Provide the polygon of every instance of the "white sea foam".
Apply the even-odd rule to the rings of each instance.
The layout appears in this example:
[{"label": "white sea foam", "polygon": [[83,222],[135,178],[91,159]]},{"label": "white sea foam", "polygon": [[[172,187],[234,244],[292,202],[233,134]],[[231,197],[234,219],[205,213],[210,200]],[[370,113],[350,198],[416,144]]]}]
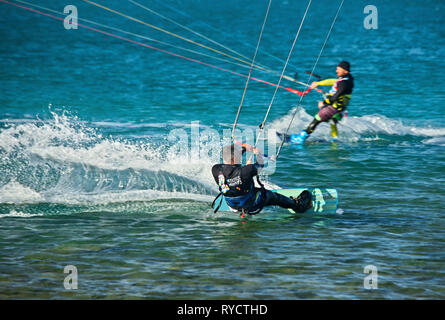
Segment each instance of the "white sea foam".
[{"label": "white sea foam", "polygon": [[210,149],[219,149],[209,141],[198,141],[195,149],[182,148],[179,144],[165,145],[155,143],[150,139],[143,143],[103,136],[74,117],[52,113],[53,119],[46,121],[13,123],[0,131],[0,165],[7,180],[0,179],[0,203],[32,203],[45,202],[68,203],[134,201],[175,198],[185,198],[200,201],[208,201],[211,194],[215,193],[214,181],[210,171],[212,165],[219,160],[219,153],[206,152]]},{"label": "white sea foam", "polygon": [[0,218],[11,217],[26,218],[39,216],[43,216],[43,214],[34,214],[26,213],[18,211],[13,210],[9,213],[5,214],[0,214]]},{"label": "white sea foam", "polygon": [[10,181],[9,183],[0,188],[0,203],[32,203],[41,202],[43,199],[41,195],[37,192],[28,187],[22,185],[16,181]]},{"label": "white sea foam", "polygon": [[74,193],[53,195],[50,200],[53,203],[58,203],[78,205],[85,204],[99,204],[120,203],[129,202],[144,201],[176,199],[191,200],[195,201],[208,202],[214,199],[214,195],[207,195],[197,194],[191,195],[190,193],[161,191],[153,190],[136,190],[132,191],[124,191],[120,192],[116,191],[93,194],[76,194]]},{"label": "white sea foam", "polygon": [[[401,121],[388,118],[381,115],[367,115],[363,116],[351,116],[342,119],[339,126],[340,136],[340,140],[352,142],[361,141],[380,140],[379,135],[392,135],[403,136],[408,135],[420,137],[441,137],[445,136],[445,128],[421,127],[406,125]],[[278,132],[286,132],[289,124],[295,111],[296,113],[288,133],[297,133],[306,128],[308,124],[312,121],[313,117],[306,112],[303,107],[298,109],[294,108],[285,116],[272,122],[269,128]],[[330,126],[322,123],[312,135],[316,139],[330,139]],[[432,140],[430,142],[434,143],[442,139]],[[279,142],[278,137],[275,142]]]},{"label": "white sea foam", "polygon": [[445,136],[441,137],[436,137],[428,139],[423,140],[423,143],[428,144],[436,145],[445,146]]},{"label": "white sea foam", "polygon": [[[193,141],[161,143],[149,137],[144,142],[104,137],[75,117],[64,114],[52,113],[52,119],[45,121],[8,122],[0,132],[0,203],[100,203],[180,198],[207,202],[216,191],[215,185],[210,169],[213,164],[219,162],[220,141],[200,140],[194,148]],[[371,115],[359,117],[350,117],[341,125],[342,139],[349,141],[369,141],[379,140],[382,135],[411,135],[428,138],[422,141],[426,144],[445,145],[445,128],[427,128],[408,126],[400,122],[378,115]],[[296,132],[308,124],[313,117],[300,108],[297,112],[291,131]],[[291,113],[272,122],[270,128],[277,131],[285,131],[291,117]],[[313,136],[329,139],[330,135],[330,127],[322,124]],[[265,179],[266,188],[274,189],[280,187]],[[183,125],[180,130],[185,130]]]}]

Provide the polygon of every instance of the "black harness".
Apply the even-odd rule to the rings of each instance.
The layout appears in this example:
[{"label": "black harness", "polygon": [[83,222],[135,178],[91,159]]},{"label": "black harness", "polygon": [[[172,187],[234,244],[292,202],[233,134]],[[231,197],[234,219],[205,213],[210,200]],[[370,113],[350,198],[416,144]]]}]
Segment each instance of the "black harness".
[{"label": "black harness", "polygon": [[[223,194],[223,193],[220,186],[219,187],[219,194],[216,196],[211,205],[211,208],[214,209],[214,213],[218,213],[217,212],[220,208],[222,204],[223,199],[222,197],[217,207],[215,209],[215,204],[218,198],[220,198]],[[259,208],[253,211],[249,211],[249,208],[241,208],[241,216],[244,216],[244,214],[254,215],[259,213],[263,208],[263,206],[260,206]],[[265,188],[263,184],[260,180],[258,174],[256,177],[257,182],[261,189],[260,193],[264,193]],[[250,192],[248,193],[251,193],[250,197],[254,196],[253,195],[254,186],[252,186]]]}]

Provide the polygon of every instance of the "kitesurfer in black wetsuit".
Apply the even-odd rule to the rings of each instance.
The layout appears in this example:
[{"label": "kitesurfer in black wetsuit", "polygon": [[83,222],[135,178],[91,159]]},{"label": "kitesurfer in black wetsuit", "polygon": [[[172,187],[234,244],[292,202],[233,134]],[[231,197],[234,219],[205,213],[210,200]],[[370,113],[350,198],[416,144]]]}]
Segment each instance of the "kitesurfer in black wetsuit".
[{"label": "kitesurfer in black wetsuit", "polygon": [[[266,206],[270,206],[277,205],[284,208],[291,209],[297,213],[302,213],[312,207],[312,196],[310,192],[306,190],[301,193],[296,199],[287,197],[272,191],[266,190],[259,180],[258,175],[259,171],[264,167],[264,160],[258,148],[253,148],[246,144],[242,148],[234,143],[223,148],[223,164],[217,164],[212,167],[212,173],[222,195],[223,195],[229,207],[240,212],[250,214],[257,214]],[[246,151],[256,154],[257,161],[255,164],[241,165],[242,154]],[[256,176],[261,188],[255,187],[253,178]]]},{"label": "kitesurfer in black wetsuit", "polygon": [[354,85],[354,80],[350,72],[350,63],[346,61],[341,61],[336,68],[337,79],[328,79],[312,83],[310,88],[313,89],[319,86],[332,86],[325,100],[319,102],[318,106],[320,110],[315,116],[313,120],[305,130],[303,130],[298,134],[292,134],[289,139],[291,143],[303,143],[306,139],[315,129],[321,122],[327,122],[332,120],[331,127],[331,134],[334,140],[337,138],[337,123],[341,120],[343,113],[346,109],[350,99]]}]

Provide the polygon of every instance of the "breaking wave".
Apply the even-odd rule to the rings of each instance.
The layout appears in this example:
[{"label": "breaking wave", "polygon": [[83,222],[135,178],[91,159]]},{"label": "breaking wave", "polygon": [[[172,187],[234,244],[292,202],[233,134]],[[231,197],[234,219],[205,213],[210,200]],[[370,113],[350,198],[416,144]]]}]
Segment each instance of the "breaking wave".
[{"label": "breaking wave", "polygon": [[29,203],[61,203],[68,204],[120,202],[178,198],[200,201],[208,201],[216,193],[211,173],[211,165],[219,160],[204,154],[195,155],[185,148],[178,153],[177,146],[167,145],[146,138],[143,142],[103,136],[80,121],[77,117],[51,112],[52,118],[48,120],[24,121],[5,121],[0,130],[0,203],[24,204]]},{"label": "breaking wave", "polygon": [[[364,116],[351,116],[343,118],[339,126],[339,130],[341,134],[339,137],[340,141],[351,142],[380,140],[382,136],[408,136],[429,138],[422,143],[431,144],[443,145],[445,137],[445,128],[421,127],[411,126],[403,124],[401,120],[394,120],[381,115],[366,115]],[[312,121],[313,116],[309,114],[302,108],[297,109],[295,108],[286,115],[272,122],[270,128],[278,132],[285,132],[294,112],[297,110],[296,114],[289,132],[294,133],[300,132],[303,129]],[[320,124],[316,131],[311,135],[316,139],[330,139],[330,129],[328,124]]]}]

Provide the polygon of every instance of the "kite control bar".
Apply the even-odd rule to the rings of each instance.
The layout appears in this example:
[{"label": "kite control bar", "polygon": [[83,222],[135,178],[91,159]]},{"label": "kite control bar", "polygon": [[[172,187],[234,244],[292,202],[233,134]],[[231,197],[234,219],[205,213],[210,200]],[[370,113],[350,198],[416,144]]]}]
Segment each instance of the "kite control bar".
[{"label": "kite control bar", "polygon": [[266,158],[272,161],[276,161],[275,160],[273,156],[270,157],[266,154],[262,153],[260,149],[252,146],[250,144],[244,143],[234,140],[234,143],[242,147],[243,149],[243,153],[247,151],[248,152],[260,154],[265,158]]}]

